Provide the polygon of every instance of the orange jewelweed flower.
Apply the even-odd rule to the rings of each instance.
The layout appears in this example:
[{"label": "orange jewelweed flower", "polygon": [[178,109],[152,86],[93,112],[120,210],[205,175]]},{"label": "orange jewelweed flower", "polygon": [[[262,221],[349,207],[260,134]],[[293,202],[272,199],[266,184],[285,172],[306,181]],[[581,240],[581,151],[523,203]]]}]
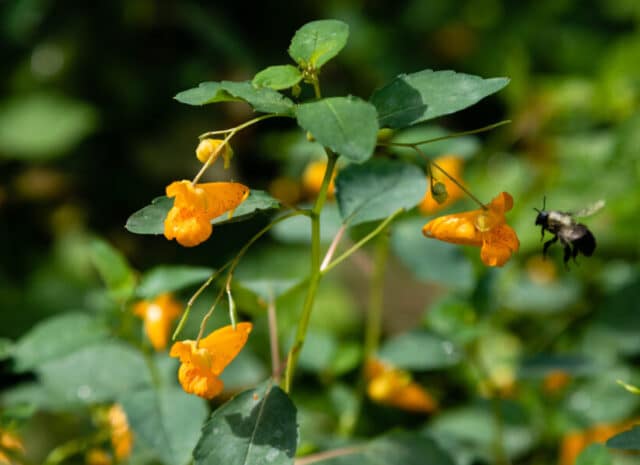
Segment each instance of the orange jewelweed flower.
[{"label": "orange jewelweed flower", "polygon": [[503,266],[519,248],[519,240],[514,230],[506,224],[505,212],[511,210],[513,203],[512,196],[506,192],[502,192],[491,201],[486,210],[481,209],[439,217],[427,223],[422,230],[425,236],[456,244],[482,247],[480,254],[484,264],[488,266]]},{"label": "orange jewelweed flower", "polygon": [[105,450],[98,448],[91,448],[85,455],[85,461],[86,465],[112,465],[113,461],[110,455]]},{"label": "orange jewelweed flower", "polygon": [[[458,200],[464,197],[464,192],[437,168],[432,165],[431,172],[431,182],[428,187],[424,197],[418,207],[420,212],[425,215],[432,214],[449,206]],[[442,168],[451,176],[460,182],[464,160],[456,155],[444,155],[433,160],[437,165]],[[437,182],[444,184],[447,192],[447,197],[444,202],[438,203],[433,197],[431,190],[431,185]]]},{"label": "orange jewelweed flower", "polygon": [[[306,167],[302,177],[302,184],[305,191],[309,196],[317,196],[321,188],[327,165],[327,160],[322,161],[311,161]],[[334,182],[336,174],[335,169],[327,189],[327,198],[333,198],[335,191],[335,186]]]},{"label": "orange jewelweed flower", "polygon": [[420,385],[412,381],[410,373],[406,371],[391,366],[376,359],[370,359],[366,362],[365,369],[365,376],[367,380],[367,393],[372,400],[380,404],[395,407],[406,411],[428,413],[433,412],[437,407],[437,403],[433,397]]},{"label": "orange jewelweed flower", "polygon": [[16,455],[20,455],[25,453],[25,449],[21,440],[18,436],[8,431],[4,431],[0,429],[0,465],[11,465],[21,463],[14,460]]},{"label": "orange jewelweed flower", "polygon": [[225,162],[225,168],[227,168],[229,160],[233,154],[233,151],[228,143],[227,143],[222,139],[216,139],[208,138],[200,141],[200,142],[196,149],[196,156],[200,162],[205,163],[212,157],[211,164],[222,154]]},{"label": "orange jewelweed flower", "polygon": [[108,420],[111,430],[111,441],[115,457],[120,461],[130,456],[133,445],[133,434],[130,430],[126,415],[122,407],[118,404],[114,404],[108,411]]},{"label": "orange jewelweed flower", "polygon": [[174,299],[170,293],[163,293],[157,297],[153,301],[145,300],[136,303],[133,308],[134,314],[138,316],[144,320],[144,330],[152,345],[156,351],[163,351],[167,346],[172,323],[182,312],[182,307],[180,303]]},{"label": "orange jewelweed flower", "polygon": [[207,399],[211,399],[222,392],[224,386],[219,376],[227,365],[236,357],[248,340],[248,336],[252,329],[252,324],[248,322],[237,323],[235,331],[231,325],[220,328],[199,341],[198,346],[194,340],[179,341],[174,343],[170,351],[170,356],[179,358],[181,363],[178,373],[180,383],[185,391]]},{"label": "orange jewelweed flower", "polygon": [[588,429],[568,433],[563,437],[560,450],[559,465],[574,465],[578,457],[583,450],[591,444],[596,443],[604,443],[609,439],[614,436],[632,428],[639,420],[632,420],[616,424],[598,424]]},{"label": "orange jewelweed flower", "polygon": [[175,197],[174,203],[164,222],[164,235],[169,240],[176,239],[178,243],[186,247],[196,246],[206,240],[212,233],[212,220],[226,212],[232,213],[247,197],[249,193],[249,188],[239,183],[221,182],[194,184],[187,180],[173,182],[166,189],[167,197]]}]

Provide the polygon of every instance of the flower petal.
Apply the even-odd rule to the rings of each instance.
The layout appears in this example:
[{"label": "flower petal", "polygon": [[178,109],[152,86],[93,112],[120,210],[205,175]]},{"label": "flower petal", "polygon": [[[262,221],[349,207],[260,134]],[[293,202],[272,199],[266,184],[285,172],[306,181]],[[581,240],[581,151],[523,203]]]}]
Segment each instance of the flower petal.
[{"label": "flower petal", "polygon": [[211,369],[214,374],[220,374],[223,370],[237,355],[244,346],[252,329],[252,324],[248,322],[244,322],[236,324],[236,330],[230,325],[221,328],[213,332],[205,338],[200,341],[199,347],[208,350],[211,355],[212,359]]},{"label": "flower petal", "polygon": [[500,192],[491,202],[488,206],[489,210],[498,214],[503,215],[507,211],[511,210],[513,206],[513,198],[509,193],[505,192]]},{"label": "flower petal", "polygon": [[178,377],[179,381],[185,392],[191,393],[203,398],[210,399],[221,393],[224,387],[223,382],[216,376],[208,370],[195,366],[189,363],[184,363],[179,367]]},{"label": "flower petal", "polygon": [[503,266],[510,258],[512,254],[518,251],[519,247],[519,240],[514,230],[506,224],[502,224],[493,228],[489,231],[483,234],[483,242],[481,250],[481,258],[484,264],[488,266]]},{"label": "flower petal", "polygon": [[181,246],[190,247],[195,246],[205,241],[212,234],[212,226],[209,218],[195,210],[190,208],[181,208],[174,206],[167,215],[164,222],[164,235],[169,240],[176,239]]},{"label": "flower petal", "polygon": [[249,188],[243,184],[227,182],[215,182],[211,183],[198,184],[198,188],[203,190],[205,194],[205,199],[204,212],[209,219],[213,219],[228,211],[233,210],[239,206],[245,199],[249,192]]},{"label": "flower petal", "polygon": [[448,215],[436,218],[427,223],[423,228],[422,231],[425,236],[456,244],[479,246],[482,244],[482,236],[475,226],[475,221],[479,211],[472,211],[463,213]]}]

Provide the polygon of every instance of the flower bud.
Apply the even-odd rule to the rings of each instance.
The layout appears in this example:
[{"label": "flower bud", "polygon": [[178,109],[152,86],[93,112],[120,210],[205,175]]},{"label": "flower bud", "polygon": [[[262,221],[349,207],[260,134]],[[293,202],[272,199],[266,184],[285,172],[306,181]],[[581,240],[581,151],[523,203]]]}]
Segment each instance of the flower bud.
[{"label": "flower bud", "polygon": [[211,162],[212,164],[221,154],[225,160],[225,166],[227,168],[228,162],[233,154],[233,152],[229,144],[225,144],[223,139],[208,139],[210,138],[201,140],[196,150],[196,155],[199,161],[205,163],[211,158],[212,158]]}]

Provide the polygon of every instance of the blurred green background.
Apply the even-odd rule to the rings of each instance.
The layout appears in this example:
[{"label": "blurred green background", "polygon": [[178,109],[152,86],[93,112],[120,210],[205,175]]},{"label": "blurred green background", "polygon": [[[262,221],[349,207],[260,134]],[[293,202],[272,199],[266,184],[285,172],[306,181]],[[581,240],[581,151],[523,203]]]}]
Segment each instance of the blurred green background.
[{"label": "blurred green background", "polygon": [[[350,93],[365,98],[396,75],[428,68],[447,69],[488,77],[506,76],[512,79],[507,89],[456,115],[438,120],[439,130],[464,131],[510,118],[513,123],[486,134],[425,149],[434,156],[453,151],[467,159],[464,178],[473,193],[487,201],[504,189],[514,195],[515,208],[507,217],[521,239],[520,253],[502,270],[482,270],[475,249],[458,256],[414,234],[427,219],[410,215],[393,229],[393,255],[386,285],[386,329],[393,333],[422,322],[456,340],[470,329],[462,316],[467,308],[494,329],[484,335],[487,353],[500,355],[506,346],[518,353],[569,352],[590,358],[607,375],[603,389],[590,386],[600,380],[589,377],[565,400],[582,425],[628,419],[638,402],[614,383],[617,378],[637,383],[640,348],[640,239],[640,2],[633,0],[543,0],[532,2],[498,0],[369,2],[347,1],[262,3],[129,0],[102,2],[7,0],[0,4],[1,63],[0,96],[0,337],[15,339],[45,317],[71,310],[93,311],[104,306],[104,290],[87,252],[88,238],[96,234],[117,247],[138,271],[169,263],[215,267],[224,262],[267,220],[263,217],[214,229],[214,238],[196,249],[184,249],[162,237],[133,235],[123,228],[128,216],[164,191],[170,181],[192,177],[199,167],[194,152],[199,133],[229,127],[252,117],[251,109],[239,103],[189,108],[171,99],[176,93],[207,80],[246,80],[268,65],[290,63],[286,50],[294,30],[314,19],[337,18],[350,24],[350,40],[344,51],[322,70],[324,96]],[[232,177],[256,189],[268,189],[276,176],[300,177],[307,161],[318,154],[300,142],[301,133],[289,122],[269,121],[234,138],[235,159],[232,174],[212,170],[208,179]],[[541,208],[545,195],[548,209],[577,210],[603,198],[607,207],[586,222],[599,242],[595,255],[564,271],[560,247],[554,246],[546,263],[540,260],[541,245],[533,207]],[[345,273],[327,282],[319,301],[317,344],[325,349],[322,330],[353,334],[367,297],[366,282]],[[245,276],[274,275],[285,279],[305,272],[297,241],[281,229],[257,248],[245,268]],[[322,372],[329,360],[309,359],[304,366],[311,372]],[[519,444],[533,464],[550,457]],[[2,384],[9,388],[18,381],[3,364]],[[623,408],[609,409],[610,402],[629,396]],[[459,399],[438,380],[443,398]],[[293,294],[282,306],[296,307],[301,297]],[[463,201],[451,209],[458,211],[474,205]],[[501,338],[516,338],[515,345],[496,343]],[[583,410],[585,396],[595,409]],[[472,420],[467,411],[460,422]]]}]

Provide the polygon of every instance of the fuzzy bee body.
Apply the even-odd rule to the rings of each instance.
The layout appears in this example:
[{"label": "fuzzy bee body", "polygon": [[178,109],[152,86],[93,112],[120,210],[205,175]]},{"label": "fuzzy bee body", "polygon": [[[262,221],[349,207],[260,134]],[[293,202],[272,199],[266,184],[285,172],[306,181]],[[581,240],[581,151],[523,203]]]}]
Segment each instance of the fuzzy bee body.
[{"label": "fuzzy bee body", "polygon": [[[564,255],[563,259],[566,267],[572,257],[576,262],[576,257],[581,253],[588,257],[592,255],[596,247],[596,241],[594,236],[588,228],[582,223],[578,223],[575,219],[576,215],[568,212],[554,211],[545,211],[543,205],[543,210],[537,210],[538,214],[535,221],[535,225],[541,226],[541,230],[542,240],[544,240],[544,234],[546,230],[555,236],[552,239],[544,243],[543,250],[543,254],[545,257],[549,247],[559,240],[564,249]],[[604,206],[604,202],[600,201],[592,207],[584,210],[582,216],[593,213]]]}]

